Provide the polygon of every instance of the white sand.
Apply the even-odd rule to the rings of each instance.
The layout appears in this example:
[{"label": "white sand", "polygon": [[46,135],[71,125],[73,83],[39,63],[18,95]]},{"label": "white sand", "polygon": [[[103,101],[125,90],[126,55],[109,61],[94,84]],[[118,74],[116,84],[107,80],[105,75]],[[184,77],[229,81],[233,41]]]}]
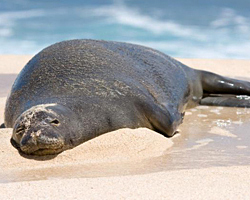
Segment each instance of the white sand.
[{"label": "white sand", "polygon": [[19,73],[24,66],[32,57],[33,56],[27,55],[0,55],[0,73],[3,74],[15,74]]},{"label": "white sand", "polygon": [[[48,168],[50,166],[57,167],[68,165],[70,166],[80,164],[93,164],[114,163],[134,162],[141,160],[148,159],[161,156],[165,151],[173,145],[173,141],[155,132],[145,128],[141,128],[136,130],[128,129],[121,129],[118,131],[114,131],[88,141],[82,145],[76,147],[70,150],[65,151],[53,159],[42,162],[37,160],[22,158],[24,157],[18,155],[17,150],[11,146],[9,140],[12,133],[12,129],[0,129],[0,144],[2,151],[0,154],[0,158],[5,158],[0,164],[0,169],[4,169],[5,172],[12,170],[17,171],[21,169],[23,170]],[[12,156],[15,155],[15,158]]]},{"label": "white sand", "polygon": [[0,97],[0,124],[3,123],[4,119],[3,112],[4,114],[5,103],[6,101],[6,97]]},{"label": "white sand", "polygon": [[[142,167],[148,168],[144,161],[160,156],[174,145],[171,139],[165,138],[158,134],[146,129],[131,130],[125,129],[110,133],[104,135],[68,151],[66,151],[54,158],[44,161],[24,158],[10,145],[9,141],[11,134],[11,129],[2,129],[0,132],[0,198],[3,199],[182,199],[250,199],[250,160],[248,166],[236,166],[214,167],[210,168],[167,171],[155,172],[144,174],[140,174],[140,169],[132,175],[127,175],[123,176],[118,173],[113,177],[111,173],[103,177],[95,177],[94,170],[91,166],[97,165],[99,170],[112,163],[116,166],[126,166],[128,162],[133,168],[133,163]],[[179,59],[184,63],[195,68],[204,69],[233,77],[241,77],[250,78],[250,61],[246,60],[217,60],[195,59]],[[14,74],[18,73],[31,56],[9,56],[0,56],[0,74]],[[88,176],[71,177],[70,173],[74,174],[74,170],[85,165],[84,171]],[[5,98],[0,98],[0,124],[3,119],[3,111]],[[64,173],[63,167],[67,167],[68,176],[61,177],[60,172]],[[46,179],[51,172],[60,174],[54,178]],[[207,145],[210,141],[200,141],[197,146]],[[26,176],[33,177],[34,180],[26,180]],[[223,134],[220,130],[216,130],[216,134]],[[36,175],[45,173],[44,178]],[[2,183],[5,181],[18,181],[16,182],[10,182]]]},{"label": "white sand", "polygon": [[195,170],[190,170],[170,171],[150,174],[130,176],[112,177],[88,178],[79,178],[65,179],[49,180],[26,182],[21,182],[2,184],[0,188],[1,194],[1,199],[94,199],[135,199],[133,200],[142,199],[146,200],[159,199],[202,200],[206,199],[213,200],[223,200],[227,199],[234,200],[247,200],[250,198],[250,194],[249,190],[250,186],[249,180],[250,174],[250,167],[219,167],[215,168],[211,168]]}]

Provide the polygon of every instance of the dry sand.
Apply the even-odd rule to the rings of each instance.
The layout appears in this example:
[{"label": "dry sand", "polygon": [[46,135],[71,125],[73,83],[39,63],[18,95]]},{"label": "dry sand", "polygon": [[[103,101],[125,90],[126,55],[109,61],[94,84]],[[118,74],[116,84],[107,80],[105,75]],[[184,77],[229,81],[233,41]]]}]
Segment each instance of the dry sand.
[{"label": "dry sand", "polygon": [[[224,110],[220,108],[209,109],[203,106],[189,111],[181,130],[181,134],[172,139],[168,139],[154,132],[144,128],[135,130],[123,129],[103,135],[73,149],[66,151],[55,157],[49,157],[45,160],[34,156],[31,160],[22,156],[9,144],[12,129],[0,129],[0,199],[7,199],[115,199],[250,199],[250,172],[249,143],[240,133],[240,127],[237,133],[232,130],[225,130],[222,124],[235,123],[239,127],[246,124],[249,114],[248,110],[232,110],[239,113],[240,118],[233,116],[229,123],[226,117],[219,121],[215,118],[216,124],[207,131],[201,126],[192,128],[188,127],[197,119],[199,123],[209,125],[207,118],[223,115]],[[179,59],[184,63],[195,68],[207,70],[237,78],[250,79],[250,61],[246,60]],[[239,156],[238,152],[245,152],[244,162],[237,162],[220,167],[220,157],[215,160],[219,165],[203,165],[204,160],[201,155],[209,156],[204,148],[216,140],[227,146],[232,145],[231,153]],[[0,57],[0,75],[6,75],[15,76],[32,56],[20,56],[6,55]],[[6,91],[0,97],[0,124],[3,120],[3,111],[6,98]],[[208,133],[212,131],[209,138],[202,139],[196,134],[200,129]],[[169,169],[159,166],[167,160],[179,166]],[[190,167],[186,169],[182,169],[182,158]],[[9,83],[2,83],[1,88],[10,88]],[[194,152],[189,154],[185,153],[182,148],[183,144],[186,148],[186,152]],[[208,150],[215,155],[221,155],[211,149]],[[235,143],[228,144],[228,138],[234,141]],[[193,146],[187,147],[192,141],[196,141]],[[179,156],[180,162],[172,161]]]}]

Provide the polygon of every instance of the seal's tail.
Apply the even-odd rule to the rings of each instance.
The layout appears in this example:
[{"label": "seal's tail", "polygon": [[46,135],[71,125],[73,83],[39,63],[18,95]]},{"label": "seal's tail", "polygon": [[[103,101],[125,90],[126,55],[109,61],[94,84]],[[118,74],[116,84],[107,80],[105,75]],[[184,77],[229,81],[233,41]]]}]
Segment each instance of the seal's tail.
[{"label": "seal's tail", "polygon": [[204,105],[223,106],[234,107],[250,107],[250,82],[239,80],[221,76],[210,72],[205,71],[201,71],[201,78],[203,90],[203,97],[199,104]]}]

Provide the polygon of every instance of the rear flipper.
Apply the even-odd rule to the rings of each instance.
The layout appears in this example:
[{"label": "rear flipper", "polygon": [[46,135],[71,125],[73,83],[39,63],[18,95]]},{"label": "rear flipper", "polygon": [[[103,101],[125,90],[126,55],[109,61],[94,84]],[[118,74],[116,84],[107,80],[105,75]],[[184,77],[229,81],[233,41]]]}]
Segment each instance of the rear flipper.
[{"label": "rear flipper", "polygon": [[0,128],[6,128],[4,123],[0,125]]},{"label": "rear flipper", "polygon": [[201,79],[203,90],[203,97],[199,104],[204,105],[225,106],[232,107],[250,107],[250,82],[224,77],[216,74],[204,71],[201,71]]},{"label": "rear flipper", "polygon": [[226,96],[220,95],[222,96],[216,95],[212,95],[207,97],[206,97],[201,100],[200,103],[202,105],[218,106],[233,107],[250,107],[250,96],[239,95],[239,96]]}]

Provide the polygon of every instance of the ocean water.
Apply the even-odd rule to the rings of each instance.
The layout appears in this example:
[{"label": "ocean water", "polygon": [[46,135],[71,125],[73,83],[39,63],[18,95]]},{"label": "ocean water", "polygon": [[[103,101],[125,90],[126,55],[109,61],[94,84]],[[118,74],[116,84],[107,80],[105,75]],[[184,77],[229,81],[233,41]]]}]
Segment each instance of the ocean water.
[{"label": "ocean water", "polygon": [[121,41],[139,44],[151,47],[157,49],[174,57],[191,58],[223,58],[250,59],[250,0],[212,0],[208,1],[202,0],[156,0],[152,1],[142,0],[120,0],[116,1],[108,0],[76,0],[72,1],[66,0],[0,0],[0,54],[34,54],[49,45],[63,40],[76,39],[97,39]]}]

